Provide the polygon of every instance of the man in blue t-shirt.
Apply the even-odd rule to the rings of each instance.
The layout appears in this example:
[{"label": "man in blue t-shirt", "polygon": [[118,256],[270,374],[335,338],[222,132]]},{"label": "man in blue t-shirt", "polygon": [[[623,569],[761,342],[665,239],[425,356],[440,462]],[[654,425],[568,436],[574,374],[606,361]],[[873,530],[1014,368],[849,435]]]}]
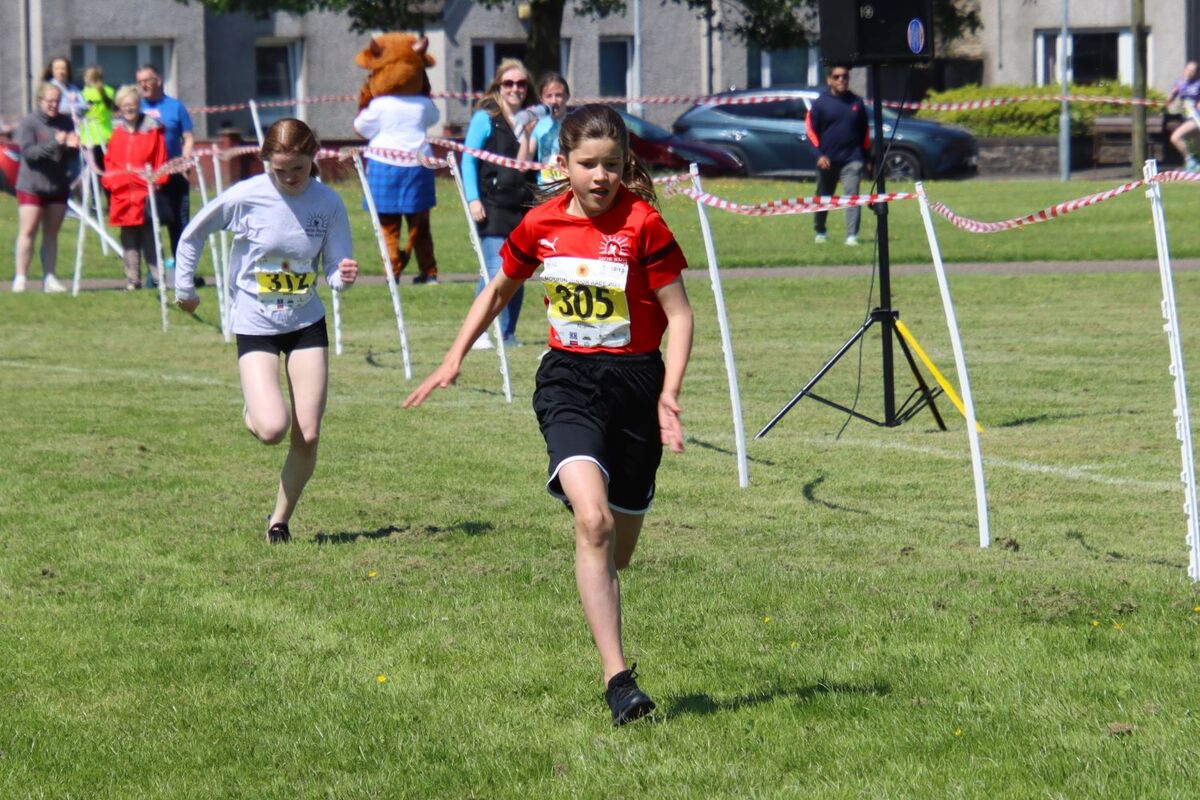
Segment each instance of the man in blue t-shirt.
[{"label": "man in blue t-shirt", "polygon": [[[168,160],[180,157],[191,157],[194,145],[191,119],[185,106],[176,99],[165,94],[161,77],[156,67],[149,64],[144,64],[137,69],[136,80],[142,97],[141,109],[146,115],[158,120],[163,127]],[[189,220],[190,214],[190,183],[186,173],[171,174],[161,192],[162,201],[159,205],[161,221],[167,227],[171,244],[172,257],[177,251],[180,237]]]},{"label": "man in blue t-shirt", "polygon": [[[846,65],[836,64],[829,67],[827,78],[828,91],[823,93],[813,102],[807,117],[807,136],[818,152],[817,166],[818,174],[816,193],[821,196],[834,194],[839,178],[847,195],[857,194],[871,144],[865,105],[862,99],[849,90],[850,67]],[[854,206],[846,210],[846,246],[857,246],[860,220],[860,207]],[[815,241],[819,244],[826,241],[826,224],[827,212],[817,212],[814,216]]]}]

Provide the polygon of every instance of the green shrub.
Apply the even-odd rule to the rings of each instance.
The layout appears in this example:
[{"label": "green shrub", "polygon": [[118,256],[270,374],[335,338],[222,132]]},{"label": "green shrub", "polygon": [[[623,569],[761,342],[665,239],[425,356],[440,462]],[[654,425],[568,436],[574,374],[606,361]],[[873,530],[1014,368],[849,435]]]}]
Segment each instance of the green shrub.
[{"label": "green shrub", "polygon": [[[954,111],[920,111],[917,117],[963,126],[978,136],[1024,136],[1057,135],[1061,103],[1055,100],[1022,102],[982,109]],[[1035,96],[1058,96],[1060,86],[970,85],[942,92],[932,92],[925,98],[929,103],[960,102],[980,99]],[[1091,134],[1094,117],[1099,115],[1129,113],[1131,107],[1098,103],[1072,103],[1069,107],[1072,134]],[[1103,82],[1093,85],[1070,86],[1069,94],[1114,97],[1132,97],[1132,88],[1122,84]],[[1161,101],[1166,98],[1160,92],[1149,90],[1147,97]]]}]

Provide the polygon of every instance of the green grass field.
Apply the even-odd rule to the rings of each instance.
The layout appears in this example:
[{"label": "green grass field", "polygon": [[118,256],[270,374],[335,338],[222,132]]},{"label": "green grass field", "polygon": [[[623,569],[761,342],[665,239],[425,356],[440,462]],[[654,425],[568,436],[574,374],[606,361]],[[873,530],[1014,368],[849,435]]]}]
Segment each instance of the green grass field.
[{"label": "green grass field", "polygon": [[[960,275],[951,280],[981,421],[995,546],[979,550],[965,426],[943,399],[950,432],[937,432],[928,414],[892,431],[854,422],[837,438],[845,416],[806,400],[763,440],[750,445],[751,488],[738,489],[728,400],[711,292],[702,276],[688,282],[699,325],[683,399],[688,452],[664,458],[657,499],[633,565],[623,576],[626,644],[660,710],[655,719],[613,731],[601,695],[598,665],[575,595],[569,515],[544,493],[545,453],[529,404],[542,324],[537,287],[528,292],[520,333],[531,345],[510,352],[516,402],[504,404],[494,354],[472,354],[458,385],[410,412],[389,298],[381,286],[358,287],[343,299],[346,353],[334,359],[320,464],[294,520],[291,546],[269,548],[260,541],[284,450],[259,446],[242,430],[234,351],[217,336],[211,287],[195,320],[173,311],[171,331],[161,334],[155,293],[89,292],[82,296],[0,295],[0,765],[0,798],[504,797],[1195,797],[1200,595],[1189,583],[1172,391],[1156,274]],[[749,431],[763,424],[861,321],[868,302],[864,278],[732,279],[725,284]],[[954,245],[961,258],[1048,258],[1058,252],[1153,258],[1146,201],[1135,195],[1065,220]],[[403,290],[415,368],[422,376],[437,364],[473,294],[468,284]],[[753,263],[816,263],[809,237],[759,237],[809,220],[766,220],[758,229],[717,213],[719,250]],[[956,375],[934,279],[929,274],[895,279],[895,307],[943,372]],[[959,212],[994,220],[1067,198],[1057,184],[939,184]],[[1200,347],[1200,274],[1177,277],[1185,354]],[[861,411],[880,413],[879,341],[871,336],[861,356]],[[860,375],[849,357],[822,383],[823,394],[850,403]],[[667,209],[694,266],[703,266],[685,204]],[[1192,207],[1187,187],[1168,187],[1169,216]],[[916,229],[903,228],[894,249],[917,261]],[[1172,215],[1178,256],[1195,243]],[[3,207],[0,241],[11,242],[11,206]],[[439,233],[441,253],[463,245]],[[444,255],[443,270],[471,269]],[[957,234],[939,222],[947,250]]]}]

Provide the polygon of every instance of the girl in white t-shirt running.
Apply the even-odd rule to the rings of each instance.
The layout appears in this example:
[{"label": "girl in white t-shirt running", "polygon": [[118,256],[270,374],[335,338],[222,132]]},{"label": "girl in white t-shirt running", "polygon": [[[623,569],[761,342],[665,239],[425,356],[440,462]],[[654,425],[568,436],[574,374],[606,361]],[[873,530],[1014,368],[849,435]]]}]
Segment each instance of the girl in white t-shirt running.
[{"label": "girl in white t-shirt running", "polygon": [[[290,541],[289,520],[315,467],[320,427],[327,399],[328,343],[324,309],[315,287],[318,261],[332,290],[341,292],[356,281],[359,266],[352,256],[350,227],[345,206],[336,191],[312,179],[318,174],[314,159],[320,144],[306,124],[296,119],[281,119],[268,128],[261,151],[268,172],[237,183],[204,207],[183,232],[176,260],[176,304],[186,312],[193,312],[201,302],[194,289],[194,271],[208,236],[222,229],[234,232],[229,269],[230,313],[238,347],[238,366],[244,398],[243,422],[262,443],[275,446],[291,433],[289,450],[281,473],[275,506],[267,522],[266,540],[271,544]],[[282,353],[291,401],[290,412],[279,382],[279,361]]]}]

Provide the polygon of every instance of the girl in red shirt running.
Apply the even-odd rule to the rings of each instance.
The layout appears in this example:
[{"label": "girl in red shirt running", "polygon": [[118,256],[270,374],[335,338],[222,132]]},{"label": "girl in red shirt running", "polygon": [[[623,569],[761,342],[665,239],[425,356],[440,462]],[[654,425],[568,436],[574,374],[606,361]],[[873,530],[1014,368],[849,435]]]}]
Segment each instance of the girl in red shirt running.
[{"label": "girl in red shirt running", "polygon": [[[562,124],[558,162],[567,179],[545,186],[544,202],[526,215],[502,247],[503,269],[476,299],[442,363],[404,402],[405,409],[419,405],[433,390],[453,384],[471,345],[541,263],[551,347],[539,366],[533,403],[550,457],[548,491],[565,502],[574,514],[576,579],[587,622],[599,652],[613,725],[620,725],[652,712],[656,705],[639,687],[622,651],[619,570],[629,564],[655,490],[655,476],[664,444],[676,452],[684,450],[678,396],[691,349],[693,317],[681,276],[687,260],[653,204],[656,199],[651,179],[630,149],[628,132],[620,116],[608,106],[586,105],[568,115]],[[669,333],[665,363],[659,350],[664,332]]]}]

